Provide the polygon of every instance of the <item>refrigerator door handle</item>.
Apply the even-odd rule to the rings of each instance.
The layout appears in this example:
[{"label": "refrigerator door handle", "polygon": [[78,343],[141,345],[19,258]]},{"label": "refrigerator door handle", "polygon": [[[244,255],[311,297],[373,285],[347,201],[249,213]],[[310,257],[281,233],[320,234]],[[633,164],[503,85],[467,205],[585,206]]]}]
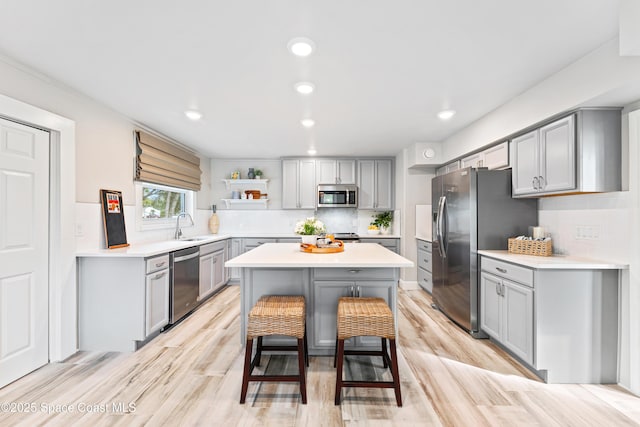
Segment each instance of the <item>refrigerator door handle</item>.
[{"label": "refrigerator door handle", "polygon": [[446,196],[441,196],[439,201],[438,214],[437,226],[438,230],[438,236],[439,244],[443,259],[447,257],[446,251],[447,252],[446,246],[445,237],[443,233],[444,223],[444,218],[446,206]]}]

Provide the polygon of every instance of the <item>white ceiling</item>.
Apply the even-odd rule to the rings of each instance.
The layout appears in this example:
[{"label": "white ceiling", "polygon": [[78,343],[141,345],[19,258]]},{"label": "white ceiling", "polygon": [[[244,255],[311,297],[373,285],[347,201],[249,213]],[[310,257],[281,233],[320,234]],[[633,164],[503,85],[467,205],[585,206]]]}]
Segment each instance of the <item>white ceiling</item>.
[{"label": "white ceiling", "polygon": [[[0,19],[0,52],[101,102],[132,119],[212,157],[268,158],[305,155],[310,145],[317,148],[317,156],[392,155],[414,142],[440,141],[618,35],[618,0],[321,0],[182,0],[64,0],[60,1],[2,0]],[[287,41],[300,35],[314,40],[318,50],[308,58],[294,58],[287,50]],[[307,97],[297,94],[292,86],[299,81],[313,81],[317,90]],[[453,108],[459,113],[447,123],[436,119],[436,113],[444,108]],[[204,116],[200,123],[187,120],[182,111],[196,107]],[[313,129],[302,128],[299,119],[309,116],[317,122]]]}]

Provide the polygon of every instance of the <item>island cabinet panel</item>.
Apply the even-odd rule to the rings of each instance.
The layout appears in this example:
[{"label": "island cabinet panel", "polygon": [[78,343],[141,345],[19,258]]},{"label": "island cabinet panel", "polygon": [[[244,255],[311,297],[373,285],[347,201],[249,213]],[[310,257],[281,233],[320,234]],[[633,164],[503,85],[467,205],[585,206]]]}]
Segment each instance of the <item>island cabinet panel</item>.
[{"label": "island cabinet panel", "polygon": [[[314,281],[313,286],[313,303],[314,307],[313,318],[313,322],[312,339],[309,344],[315,349],[323,349],[326,351],[333,351],[335,344],[336,332],[337,303],[340,297],[355,296],[356,281],[336,281]],[[345,344],[352,345],[354,340],[348,340]]]},{"label": "island cabinet panel", "polygon": [[[383,298],[395,313],[397,293],[396,269],[372,268],[353,268],[343,269],[337,268],[335,269],[314,269],[312,274],[313,280],[313,317],[314,327],[310,347],[315,354],[332,354],[335,345],[337,321],[337,309],[338,299],[343,296],[356,297],[376,297]],[[356,337],[344,343],[349,348],[379,347],[381,339],[374,337]]]}]

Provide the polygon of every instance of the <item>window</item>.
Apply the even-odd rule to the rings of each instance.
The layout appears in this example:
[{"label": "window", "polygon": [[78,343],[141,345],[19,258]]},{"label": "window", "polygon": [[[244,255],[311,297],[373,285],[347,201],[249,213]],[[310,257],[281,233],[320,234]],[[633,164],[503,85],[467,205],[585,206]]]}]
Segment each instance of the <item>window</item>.
[{"label": "window", "polygon": [[182,212],[188,212],[193,218],[193,191],[165,186],[141,182],[136,184],[136,214],[137,218],[136,223],[141,225],[137,229],[143,230],[175,227],[175,219],[178,214]]}]

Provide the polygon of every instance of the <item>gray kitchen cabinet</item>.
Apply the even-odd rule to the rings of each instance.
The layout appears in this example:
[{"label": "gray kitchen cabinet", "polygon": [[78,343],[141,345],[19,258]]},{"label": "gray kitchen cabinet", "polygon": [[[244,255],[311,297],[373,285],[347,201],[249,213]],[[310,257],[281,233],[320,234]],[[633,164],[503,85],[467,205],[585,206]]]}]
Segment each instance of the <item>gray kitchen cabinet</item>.
[{"label": "gray kitchen cabinet", "polygon": [[279,240],[275,238],[244,238],[243,241],[243,253],[253,249],[263,244],[268,243],[275,243]]},{"label": "gray kitchen cabinet", "polygon": [[225,284],[225,267],[224,269],[226,241],[221,241],[200,246],[199,286],[199,301],[203,301],[214,292]]},{"label": "gray kitchen cabinet", "polygon": [[436,174],[437,175],[443,175],[450,172],[460,169],[460,160],[456,160],[446,164],[437,169]]},{"label": "gray kitchen cabinet", "polygon": [[513,197],[533,197],[568,193],[618,191],[621,189],[620,163],[621,159],[621,117],[619,109],[584,109],[537,127],[513,138],[510,143]]},{"label": "gray kitchen cabinet", "polygon": [[[310,332],[310,346],[314,351],[319,350],[327,354],[333,354],[336,336],[337,306],[339,298],[344,296],[359,297],[376,297],[383,298],[393,308],[397,297],[397,286],[394,276],[394,272],[388,269],[361,269],[333,268],[331,269],[313,269],[313,277],[312,288],[314,309],[312,322],[313,328]],[[380,339],[376,337],[356,337],[346,342],[346,346],[354,348],[368,348],[380,346]]]},{"label": "gray kitchen cabinet", "polygon": [[356,160],[352,159],[318,159],[315,164],[316,166],[316,185],[321,184],[356,184]]},{"label": "gray kitchen cabinet", "polygon": [[[226,239],[225,242],[225,249],[224,260],[225,262],[230,259],[231,259],[232,253],[232,239]],[[224,282],[225,284],[229,282],[231,278],[231,268],[224,267]]]},{"label": "gray kitchen cabinet", "polygon": [[513,155],[513,165],[514,171],[512,175],[513,192],[514,196],[536,193],[551,193],[561,191],[571,190],[575,188],[575,131],[574,116],[571,115],[513,139],[511,143]]},{"label": "gray kitchen cabinet", "polygon": [[282,161],[282,179],[283,183],[282,204],[282,209],[315,209],[316,201],[316,189],[315,160],[311,159],[286,159]]},{"label": "gray kitchen cabinet", "polygon": [[[231,238],[231,252],[230,259],[234,258],[238,256],[243,253],[243,239],[239,238]],[[241,274],[241,268],[234,267],[229,269],[229,281],[236,282],[240,280]]]},{"label": "gray kitchen cabinet", "polygon": [[147,272],[145,280],[145,300],[146,304],[145,311],[146,315],[145,322],[145,337],[149,336],[155,332],[160,330],[169,323],[169,292],[170,282],[169,259],[168,255],[164,255],[154,258],[148,259],[146,263],[147,267]]},{"label": "gray kitchen cabinet", "polygon": [[531,268],[482,255],[481,260],[480,299],[480,322],[482,330],[525,363],[548,383],[614,383],[617,378],[618,271],[610,269],[579,268]]},{"label": "gray kitchen cabinet", "polygon": [[376,243],[396,253],[399,253],[399,239],[395,238],[371,238],[365,237],[367,238],[361,238],[361,243]]},{"label": "gray kitchen cabinet", "polygon": [[481,276],[481,327],[488,335],[497,340],[508,349],[526,363],[533,366],[533,289],[524,285],[513,282],[505,278],[482,271]]},{"label": "gray kitchen cabinet", "polygon": [[507,140],[505,142],[495,145],[484,150],[470,155],[460,160],[460,168],[472,167],[476,168],[485,167],[491,170],[496,169],[503,169],[509,167],[509,146]]},{"label": "gray kitchen cabinet", "polygon": [[78,257],[78,325],[79,351],[116,351],[129,352],[134,351],[146,340],[169,322],[169,258],[168,253],[146,259],[137,257]]},{"label": "gray kitchen cabinet", "polygon": [[418,284],[429,293],[432,293],[433,286],[432,275],[432,249],[431,242],[419,239],[417,239],[417,274]]},{"label": "gray kitchen cabinet", "polygon": [[381,159],[377,160],[358,160],[358,185],[359,189],[358,198],[358,209],[392,210],[394,206],[393,187],[393,161],[390,159]]}]

